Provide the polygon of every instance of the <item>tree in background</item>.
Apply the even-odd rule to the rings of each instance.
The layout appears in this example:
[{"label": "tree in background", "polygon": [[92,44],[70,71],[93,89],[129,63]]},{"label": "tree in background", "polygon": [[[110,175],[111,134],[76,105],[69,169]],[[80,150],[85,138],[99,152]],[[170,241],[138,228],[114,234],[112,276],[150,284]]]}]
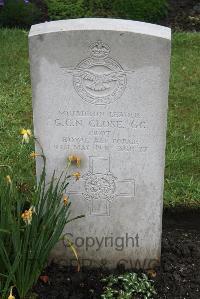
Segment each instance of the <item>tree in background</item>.
[{"label": "tree in background", "polygon": [[33,24],[40,22],[42,15],[41,10],[33,3],[27,0],[3,0],[5,1],[1,1],[2,9],[1,7],[0,16],[0,24],[1,26],[10,27],[29,27]]}]

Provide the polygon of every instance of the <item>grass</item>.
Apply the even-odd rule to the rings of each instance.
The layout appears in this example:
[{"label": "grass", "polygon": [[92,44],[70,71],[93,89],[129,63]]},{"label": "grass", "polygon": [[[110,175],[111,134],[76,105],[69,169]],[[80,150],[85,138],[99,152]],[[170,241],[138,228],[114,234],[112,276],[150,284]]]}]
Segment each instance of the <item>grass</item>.
[{"label": "grass", "polygon": [[[164,201],[166,206],[178,206],[195,207],[200,206],[200,158],[198,154],[198,148],[200,144],[200,130],[199,111],[200,103],[199,96],[200,84],[199,80],[200,76],[200,61],[199,56],[200,34],[196,33],[174,33],[173,38],[171,76],[169,102],[168,127],[166,159],[165,184]],[[17,155],[20,150],[19,131],[22,127],[28,128],[32,127],[31,92],[28,58],[27,32],[22,30],[17,30],[1,29],[0,32],[0,136],[0,164],[6,164],[13,165],[22,181],[27,181],[26,167],[27,159],[20,161]]]},{"label": "grass", "polygon": [[200,87],[200,62],[199,57],[200,33],[177,33],[173,35],[171,75],[169,101],[168,128],[167,143],[165,181],[165,205],[174,206],[180,205],[189,206],[200,206],[200,157],[199,153],[200,141],[200,99],[199,95]]}]

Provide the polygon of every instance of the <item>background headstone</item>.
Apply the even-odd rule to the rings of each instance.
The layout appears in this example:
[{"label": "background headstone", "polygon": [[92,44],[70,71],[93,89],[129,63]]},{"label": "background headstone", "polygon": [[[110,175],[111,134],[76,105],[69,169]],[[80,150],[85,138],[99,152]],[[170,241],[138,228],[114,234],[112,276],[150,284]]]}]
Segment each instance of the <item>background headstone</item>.
[{"label": "background headstone", "polygon": [[[110,267],[115,267],[122,262],[127,268],[136,267],[152,268],[160,259],[164,165],[166,133],[171,34],[170,29],[155,25],[133,21],[102,19],[79,19],[40,24],[32,26],[29,36],[33,100],[34,126],[35,135],[41,143],[47,158],[47,170],[49,177],[55,168],[58,172],[67,164],[66,157],[72,154],[77,154],[82,158],[81,177],[80,182],[74,184],[67,190],[72,202],[73,216],[85,214],[85,218],[76,221],[66,227],[66,236],[74,242],[82,262],[92,267],[104,265]],[[56,261],[70,263],[72,256],[61,242],[55,249],[53,255]],[[37,160],[37,174],[41,169],[41,160]]]}]

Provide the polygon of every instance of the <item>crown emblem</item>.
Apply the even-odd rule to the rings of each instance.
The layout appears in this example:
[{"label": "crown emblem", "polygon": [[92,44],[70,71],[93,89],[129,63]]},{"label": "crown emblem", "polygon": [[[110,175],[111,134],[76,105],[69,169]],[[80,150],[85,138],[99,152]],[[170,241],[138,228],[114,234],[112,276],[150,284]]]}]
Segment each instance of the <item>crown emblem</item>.
[{"label": "crown emblem", "polygon": [[91,53],[92,51],[92,56],[98,58],[104,58],[108,56],[110,52],[110,47],[106,44],[101,41],[96,41],[96,42],[90,45]]}]

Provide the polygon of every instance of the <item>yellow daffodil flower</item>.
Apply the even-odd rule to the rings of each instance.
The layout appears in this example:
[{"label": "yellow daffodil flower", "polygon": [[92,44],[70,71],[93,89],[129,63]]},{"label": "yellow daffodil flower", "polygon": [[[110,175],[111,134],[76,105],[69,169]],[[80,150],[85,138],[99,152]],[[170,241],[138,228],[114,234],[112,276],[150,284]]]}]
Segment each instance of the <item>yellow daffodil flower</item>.
[{"label": "yellow daffodil flower", "polygon": [[63,201],[65,207],[68,203],[69,201],[69,199],[67,195],[66,195],[63,196]]},{"label": "yellow daffodil flower", "polygon": [[74,176],[76,179],[76,181],[79,180],[81,175],[80,176],[80,172],[76,172],[71,175]]},{"label": "yellow daffodil flower", "polygon": [[81,163],[81,158],[75,155],[71,155],[68,157],[68,161],[71,163],[75,163],[79,168]]},{"label": "yellow daffodil flower", "polygon": [[35,158],[41,156],[41,154],[34,152],[33,151],[30,155],[31,158]]},{"label": "yellow daffodil flower", "polygon": [[8,175],[7,174],[6,179],[7,183],[10,184],[12,183],[11,177]]},{"label": "yellow daffodil flower", "polygon": [[74,162],[75,156],[71,155],[68,157],[68,161],[71,163]]},{"label": "yellow daffodil flower", "polygon": [[29,225],[30,225],[32,221],[32,216],[34,212],[35,214],[35,209],[32,205],[29,209],[30,210],[26,210],[22,213],[21,217],[26,224]]},{"label": "yellow daffodil flower", "polygon": [[13,287],[11,287],[10,293],[8,299],[15,299],[15,298],[12,293]]},{"label": "yellow daffodil flower", "polygon": [[21,134],[23,139],[22,138],[22,143],[25,143],[23,142],[28,143],[29,143],[29,140],[32,134],[30,129],[22,129],[20,133]]},{"label": "yellow daffodil flower", "polygon": [[76,162],[77,166],[80,167],[81,163],[81,158],[79,157],[77,157]]}]

